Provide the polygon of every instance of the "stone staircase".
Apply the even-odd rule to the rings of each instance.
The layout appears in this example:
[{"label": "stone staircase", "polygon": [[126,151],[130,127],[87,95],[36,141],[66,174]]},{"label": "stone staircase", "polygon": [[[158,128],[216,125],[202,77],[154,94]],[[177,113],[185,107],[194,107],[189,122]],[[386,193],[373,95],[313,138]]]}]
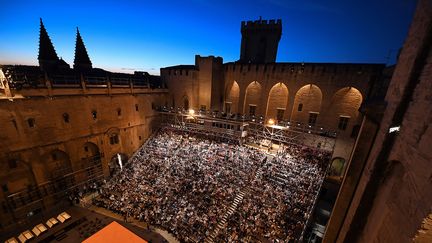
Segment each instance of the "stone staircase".
[{"label": "stone staircase", "polygon": [[232,204],[229,206],[227,211],[223,216],[221,220],[216,227],[212,234],[209,235],[205,241],[207,243],[213,243],[215,239],[221,230],[226,226],[228,218],[234,213],[238,206],[242,201],[245,194],[245,189],[243,189],[237,194]]},{"label": "stone staircase", "polygon": [[[213,243],[221,230],[227,225],[227,221],[231,215],[235,212],[237,208],[242,201],[249,187],[245,187],[237,194],[232,204],[229,206],[227,211],[223,216],[221,220],[216,227],[216,229],[206,238],[205,243]],[[262,174],[262,169],[260,168],[262,167],[258,168],[256,172],[253,180],[258,180],[261,174]]]}]

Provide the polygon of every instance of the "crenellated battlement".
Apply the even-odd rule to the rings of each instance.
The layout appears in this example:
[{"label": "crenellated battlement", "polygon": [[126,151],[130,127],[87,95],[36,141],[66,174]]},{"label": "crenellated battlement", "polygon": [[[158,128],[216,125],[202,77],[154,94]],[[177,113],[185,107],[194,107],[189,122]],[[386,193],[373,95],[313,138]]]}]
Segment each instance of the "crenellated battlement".
[{"label": "crenellated battlement", "polygon": [[260,20],[250,21],[242,21],[241,24],[241,28],[242,30],[246,28],[281,28],[282,26],[282,20],[280,19],[265,20],[259,19]]},{"label": "crenellated battlement", "polygon": [[281,19],[274,20],[263,20],[260,18],[259,20],[251,21],[242,21],[241,26],[241,31],[242,37],[241,46],[240,61],[246,63],[272,63],[276,61],[277,52],[278,46],[282,33],[282,23]]},{"label": "crenellated battlement", "polygon": [[381,64],[373,64],[351,63],[311,63],[297,62],[257,64],[251,63],[246,64],[239,62],[233,62],[229,63],[225,63],[224,66],[225,72],[238,73],[248,72],[249,73],[278,73],[282,74],[297,73],[320,74],[339,74],[353,74],[360,75],[364,73],[369,73],[375,70],[381,70],[384,66]]}]

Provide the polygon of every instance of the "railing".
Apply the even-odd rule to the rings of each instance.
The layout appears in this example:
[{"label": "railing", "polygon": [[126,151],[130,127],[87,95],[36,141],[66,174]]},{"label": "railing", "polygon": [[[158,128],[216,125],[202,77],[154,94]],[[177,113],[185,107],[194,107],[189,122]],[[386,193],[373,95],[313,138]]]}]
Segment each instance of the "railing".
[{"label": "railing", "polygon": [[308,217],[301,234],[300,239],[303,243],[306,231],[311,222],[314,211],[318,203],[319,196],[321,192],[323,185],[325,179],[329,173],[331,166],[331,161],[328,161],[328,164],[323,176],[320,181],[319,188],[317,193],[314,197],[313,204],[309,210],[308,215],[309,213],[309,217]]},{"label": "railing", "polygon": [[132,80],[131,80],[134,86],[138,86],[142,87],[145,86],[145,87],[149,86],[149,84],[148,80],[141,78],[137,79],[139,78],[132,78]]},{"label": "railing", "polygon": [[[131,88],[135,87],[141,90],[142,89],[167,89],[160,80],[160,79],[154,76],[134,74],[111,74],[108,72],[101,74],[94,74],[92,75],[103,75],[101,76],[92,76],[91,72],[89,76],[78,73],[71,70],[60,73],[52,73],[48,74],[43,72],[37,67],[28,67],[24,70],[11,68],[12,69],[0,69],[0,79],[1,77],[0,89],[4,89],[6,96],[13,98],[14,96],[12,90],[31,89],[46,89],[50,90],[53,88],[109,88]],[[4,85],[6,81],[9,85]],[[42,93],[38,93],[38,95],[43,95]]]},{"label": "railing", "polygon": [[[93,157],[89,157],[87,161],[93,162],[90,166],[70,173],[63,176],[36,186],[30,187],[25,190],[11,194],[6,197],[6,203],[9,209],[14,210],[18,210],[22,208],[27,206],[32,203],[43,200],[44,198],[51,197],[61,196],[65,193],[89,182],[96,181],[102,179],[103,177],[102,165],[100,160],[100,156],[95,156]],[[78,177],[86,178],[85,180],[77,181],[76,178],[80,178]]]},{"label": "railing", "polygon": [[111,85],[114,87],[130,87],[130,79],[128,78],[111,78],[110,81],[111,81]]},{"label": "railing", "polygon": [[[295,131],[312,134],[335,138],[337,136],[337,132],[324,127],[324,126],[317,124],[312,124],[296,121],[280,120],[275,125]],[[258,124],[267,125],[264,116],[252,116],[237,114],[228,114],[221,112],[205,110],[207,111],[198,110],[194,115],[194,117],[199,118],[206,118],[211,119],[215,118],[227,121],[239,121]],[[189,110],[178,108],[176,109],[163,107],[158,109],[159,112],[168,114],[173,113],[184,115],[189,115]]]},{"label": "railing", "polygon": [[79,77],[75,76],[69,76],[57,75],[59,76],[55,76],[51,77],[51,80],[53,87],[63,86],[63,87],[67,86],[72,87],[81,87],[81,81]]},{"label": "railing", "polygon": [[87,77],[85,78],[86,86],[89,87],[106,87],[108,86],[107,79],[106,77]]}]

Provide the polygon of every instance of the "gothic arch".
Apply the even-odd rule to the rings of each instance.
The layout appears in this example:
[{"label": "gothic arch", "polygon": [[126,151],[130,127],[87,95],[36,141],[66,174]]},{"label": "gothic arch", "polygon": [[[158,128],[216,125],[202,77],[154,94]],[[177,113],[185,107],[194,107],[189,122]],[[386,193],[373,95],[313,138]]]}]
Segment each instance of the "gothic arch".
[{"label": "gothic arch", "polygon": [[34,177],[31,166],[26,162],[20,159],[16,159],[10,158],[7,162],[3,163],[3,161],[0,166],[1,173],[0,174],[0,185],[2,185],[2,189],[6,194],[13,193],[26,189],[30,186],[35,185]]},{"label": "gothic arch", "polygon": [[84,152],[85,157],[90,157],[95,156],[100,154],[99,149],[99,147],[94,143],[90,142],[86,142],[83,146]]},{"label": "gothic arch", "polygon": [[247,86],[245,95],[245,99],[243,107],[243,113],[247,115],[251,113],[250,107],[251,105],[256,107],[255,115],[258,115],[259,105],[260,104],[261,92],[262,88],[260,83],[256,81],[253,81]]},{"label": "gothic arch", "polygon": [[[230,113],[238,113],[238,107],[240,92],[240,88],[237,82],[235,81],[233,81],[232,86],[228,88],[226,96],[226,104],[230,104],[229,105],[230,107]],[[228,106],[226,105],[225,108],[225,112],[228,112],[226,108]]]},{"label": "gothic arch", "polygon": [[329,107],[327,116],[329,120],[328,122],[330,127],[338,128],[339,119],[342,115],[349,118],[348,124],[347,131],[352,131],[351,127],[354,125],[358,115],[360,106],[363,100],[363,96],[359,90],[353,87],[344,87],[335,92],[333,96]]},{"label": "gothic arch", "polygon": [[309,119],[310,112],[320,113],[321,109],[322,97],[322,93],[321,89],[317,86],[313,84],[307,84],[300,88],[296,93],[294,100],[292,113],[291,118],[292,121],[298,121],[303,123],[307,123]]},{"label": "gothic arch", "polygon": [[[284,114],[286,114],[286,110],[288,99],[289,91],[286,85],[281,82],[279,82],[272,87],[269,92],[267,103],[266,116],[266,118],[270,118],[280,120],[284,119],[283,118]],[[278,115],[278,109],[280,110]]]},{"label": "gothic arch", "polygon": [[68,154],[67,153],[63,151],[58,149],[55,149],[45,155],[44,157],[46,165],[47,174],[50,179],[55,179],[63,176],[72,172],[72,166],[71,161]]},{"label": "gothic arch", "polygon": [[81,159],[81,167],[84,168],[85,168],[92,165],[100,163],[101,156],[99,148],[95,143],[90,142],[86,142],[83,146],[83,148],[82,148],[84,151],[83,156]]}]

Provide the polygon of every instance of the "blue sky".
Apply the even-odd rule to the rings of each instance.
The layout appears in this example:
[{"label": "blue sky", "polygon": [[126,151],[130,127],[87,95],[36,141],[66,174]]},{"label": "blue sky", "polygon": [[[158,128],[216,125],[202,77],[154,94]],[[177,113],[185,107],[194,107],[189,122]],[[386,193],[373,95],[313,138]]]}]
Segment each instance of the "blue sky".
[{"label": "blue sky", "polygon": [[258,0],[240,1],[220,0],[216,1],[194,0],[168,1],[83,1],[79,0],[71,1],[9,1],[1,0],[0,64],[18,64],[37,65],[39,25],[39,17],[41,17],[59,56],[72,65],[75,45],[76,27],[79,28],[94,67],[98,67],[113,71],[130,72],[137,70],[144,70],[158,75],[160,67],[183,64],[194,64],[194,54],[222,56],[225,62],[238,60],[240,53],[240,24],[242,20],[271,19],[282,18],[283,28],[277,58],[277,62],[315,62],[394,63],[397,50],[401,47],[406,36],[415,7],[414,0],[283,0]]}]

